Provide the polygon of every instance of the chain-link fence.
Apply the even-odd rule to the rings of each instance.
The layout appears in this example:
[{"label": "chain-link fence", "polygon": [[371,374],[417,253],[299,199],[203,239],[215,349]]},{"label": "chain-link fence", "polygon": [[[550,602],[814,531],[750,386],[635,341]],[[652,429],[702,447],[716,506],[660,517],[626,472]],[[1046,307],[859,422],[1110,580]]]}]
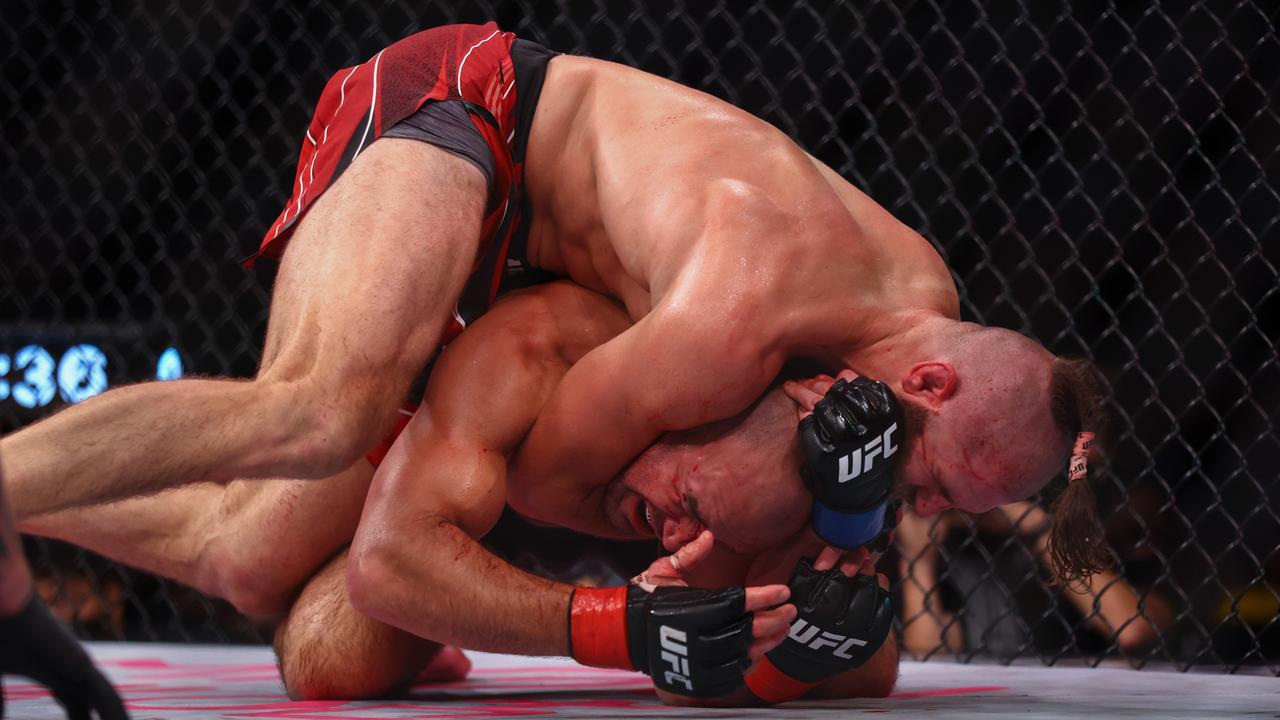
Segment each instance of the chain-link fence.
[{"label": "chain-link fence", "polygon": [[[936,244],[955,273],[967,318],[1026,331],[1057,352],[1095,357],[1109,378],[1119,431],[1099,486],[1118,571],[1085,590],[1051,587],[1039,557],[1043,519],[1034,506],[1009,507],[978,518],[944,516],[933,525],[907,520],[896,565],[906,645],[915,655],[1096,660],[1116,653],[1140,664],[1280,669],[1280,443],[1277,439],[1280,228],[1280,50],[1275,3],[1222,1],[1142,3],[927,0],[916,2],[621,2],[590,0],[424,3],[329,0],[302,5],[231,0],[196,3],[16,1],[6,5],[3,31],[0,286],[0,431],[8,431],[111,385],[181,373],[249,376],[256,367],[271,279],[268,266],[245,272],[240,265],[288,195],[298,140],[327,76],[412,31],[436,24],[490,20],[555,49],[615,59],[720,96],[775,124]],[[258,632],[222,604],[52,542],[28,542],[45,593],[83,632],[105,637],[255,640]]]}]

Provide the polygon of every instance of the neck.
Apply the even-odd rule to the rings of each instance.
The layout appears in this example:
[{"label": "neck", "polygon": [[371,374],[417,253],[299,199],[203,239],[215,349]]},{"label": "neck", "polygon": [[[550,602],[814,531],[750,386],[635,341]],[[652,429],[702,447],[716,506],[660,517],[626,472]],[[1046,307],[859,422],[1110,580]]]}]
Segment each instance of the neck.
[{"label": "neck", "polygon": [[901,379],[912,366],[931,357],[937,339],[956,330],[962,323],[932,311],[913,310],[886,316],[874,326],[874,340],[840,354],[838,360],[843,367],[848,367],[860,374],[882,381],[899,390]]}]

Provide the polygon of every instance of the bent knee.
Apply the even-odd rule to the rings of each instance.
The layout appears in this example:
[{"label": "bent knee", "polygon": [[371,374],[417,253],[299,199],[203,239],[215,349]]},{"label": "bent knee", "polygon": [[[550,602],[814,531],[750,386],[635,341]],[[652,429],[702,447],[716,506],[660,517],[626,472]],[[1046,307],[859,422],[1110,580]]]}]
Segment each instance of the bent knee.
[{"label": "bent knee", "polygon": [[288,694],[293,700],[357,700],[378,698],[399,693],[408,687],[439,650],[440,645],[401,633],[371,627],[369,632],[342,633],[340,624],[321,623],[293,613],[277,629],[274,642],[281,678]]},{"label": "bent knee", "polygon": [[294,700],[357,700],[374,698],[387,694],[394,686],[387,678],[375,678],[354,663],[347,662],[336,643],[340,641],[305,622],[298,622],[291,616],[277,628],[273,642],[282,682],[290,698]]}]

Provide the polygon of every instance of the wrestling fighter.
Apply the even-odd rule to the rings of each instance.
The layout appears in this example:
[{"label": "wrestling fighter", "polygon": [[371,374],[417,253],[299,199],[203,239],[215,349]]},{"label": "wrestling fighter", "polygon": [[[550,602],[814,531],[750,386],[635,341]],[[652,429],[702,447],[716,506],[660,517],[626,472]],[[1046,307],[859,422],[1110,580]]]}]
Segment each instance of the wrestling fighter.
[{"label": "wrestling fighter", "polygon": [[[303,697],[362,697],[381,694],[414,678],[433,655],[432,644],[358,614],[347,600],[345,574],[350,575],[358,607],[419,636],[481,650],[572,656],[590,664],[656,669],[636,654],[638,640],[626,632],[645,620],[625,608],[644,599],[644,588],[592,590],[546,581],[510,567],[475,542],[489,531],[505,503],[508,462],[546,397],[573,362],[630,325],[623,309],[603,297],[567,283],[555,283],[508,296],[443,352],[427,386],[424,403],[380,466],[350,568],[344,552],[310,583],[276,636],[282,672],[291,693]],[[699,563],[698,585],[720,587],[786,581],[799,556],[816,554],[823,544],[805,530],[813,501],[800,479],[796,426],[803,408],[776,389],[740,418],[667,438],[598,496],[611,525],[599,534],[626,539],[651,537],[664,525],[663,544],[683,553],[685,572]],[[296,579],[323,564],[354,532],[370,466],[362,462],[348,472],[320,483],[277,481],[192,488],[38,518],[25,529],[79,543],[121,561],[169,576],[233,600],[242,609],[263,615],[294,592]],[[777,650],[767,666],[787,668],[752,680],[763,699],[784,699],[780,691],[803,692],[843,671],[820,692],[845,696],[888,693],[896,674],[896,647],[885,639],[891,620],[887,593],[871,578],[826,577],[820,593],[813,586],[821,573],[805,569],[794,584],[810,598],[804,617],[821,625],[848,637],[818,655],[801,647]],[[698,667],[708,650],[731,662],[737,653],[754,658],[781,642],[795,613],[791,605],[761,611],[786,599],[785,587],[752,587],[737,612],[697,603],[665,608],[664,621],[676,628],[688,610],[712,616],[711,627],[737,623],[753,609],[755,648],[725,632],[736,648],[691,640],[683,680],[665,674],[659,685],[692,692],[703,702],[740,704],[757,700],[741,688],[741,668]],[[712,552],[704,527],[725,539],[714,557],[697,562]],[[649,574],[678,576],[669,560],[660,560]],[[677,508],[668,501],[674,477],[682,495]],[[608,608],[611,594],[624,606]]]},{"label": "wrestling fighter", "polygon": [[[922,516],[949,506],[978,512],[999,504],[994,488],[1016,484],[1024,497],[1050,477],[1069,446],[1054,421],[1053,396],[1081,375],[1033,342],[1013,333],[959,322],[957,289],[931,245],[769,125],[715,98],[624,66],[554,53],[490,25],[438,27],[406,38],[329,80],[305,136],[292,197],[261,245],[260,255],[282,256],[260,370],[253,381],[194,379],[117,388],[3,440],[15,486],[26,487],[18,518],[192,482],[261,477],[322,478],[348,467],[384,435],[390,415],[437,346],[492,299],[508,265],[537,267],[606,294],[624,304],[635,325],[582,358],[555,389],[526,441],[511,502],[542,521],[557,523],[600,510],[592,495],[660,434],[731,417],[755,402],[787,360],[799,357],[885,379],[896,393],[915,393],[928,415],[929,453],[902,469]],[[1060,568],[1071,576],[1100,563],[1097,523],[1052,533]],[[1075,482],[1064,496],[1084,508],[1089,490]]]}]

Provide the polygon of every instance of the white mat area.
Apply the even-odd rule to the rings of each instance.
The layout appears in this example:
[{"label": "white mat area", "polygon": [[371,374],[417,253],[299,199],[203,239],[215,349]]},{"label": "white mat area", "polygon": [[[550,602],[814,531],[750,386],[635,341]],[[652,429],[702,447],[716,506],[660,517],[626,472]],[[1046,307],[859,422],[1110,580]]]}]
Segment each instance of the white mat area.
[{"label": "white mat area", "polygon": [[[1280,680],[1271,677],[1188,674],[1120,669],[1088,669],[959,665],[942,662],[904,663],[896,692],[888,699],[794,704],[763,710],[688,709],[663,706],[651,693],[648,679],[636,674],[583,668],[569,661],[469,653],[475,668],[466,682],[420,686],[411,700],[374,702],[292,702],[283,694],[270,649],[110,643],[93,645],[89,649],[124,695],[134,720],[228,718],[285,720],[543,717],[612,718],[717,718],[742,717],[833,718],[869,714],[879,717],[982,718],[1208,718],[1247,717],[1280,718]],[[26,720],[63,718],[60,710],[42,689],[19,678],[5,678],[7,717]]]}]

